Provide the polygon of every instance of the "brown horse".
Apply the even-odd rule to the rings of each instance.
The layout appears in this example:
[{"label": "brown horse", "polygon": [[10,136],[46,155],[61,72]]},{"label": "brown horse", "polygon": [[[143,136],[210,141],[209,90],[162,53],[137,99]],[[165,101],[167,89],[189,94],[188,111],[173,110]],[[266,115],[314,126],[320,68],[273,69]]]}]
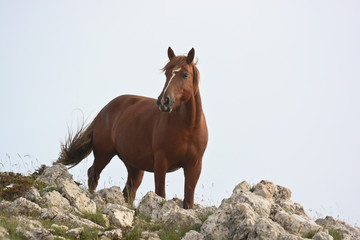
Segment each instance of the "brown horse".
[{"label": "brown horse", "polygon": [[165,198],[165,174],[183,167],[185,178],[185,190],[183,206],[186,209],[192,208],[194,200],[194,191],[201,171],[203,154],[207,146],[208,134],[205,118],[202,108],[200,93],[198,88],[199,80],[199,72],[194,61],[195,52],[192,47],[187,56],[176,56],[169,46],[168,51],[169,61],[163,69],[166,76],[165,86],[157,100],[141,96],[125,95],[117,97],[105,106],[86,129],[82,128],[72,137],[70,136],[62,148],[59,158],[55,163],[75,166],[93,151],[95,159],[88,171],[88,181],[89,191],[95,191],[101,172],[116,154],[124,163],[128,172],[127,182],[123,192],[128,202],[132,203],[135,198],[137,190],[142,180],[145,171],[154,172],[155,178],[155,191],[157,195]]}]

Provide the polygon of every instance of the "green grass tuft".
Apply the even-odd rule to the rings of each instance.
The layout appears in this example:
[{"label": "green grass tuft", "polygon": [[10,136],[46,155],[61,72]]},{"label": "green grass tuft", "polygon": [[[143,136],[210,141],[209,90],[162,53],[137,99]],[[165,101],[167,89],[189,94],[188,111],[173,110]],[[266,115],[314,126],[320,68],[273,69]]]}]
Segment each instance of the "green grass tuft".
[{"label": "green grass tuft", "polygon": [[125,235],[125,239],[128,240],[139,240],[142,234],[143,230],[141,227],[142,226],[137,225],[134,229],[130,231]]},{"label": "green grass tuft", "polygon": [[93,240],[97,240],[98,238],[98,234],[99,232],[97,228],[93,227],[84,227],[84,230],[81,234],[80,239]]},{"label": "green grass tuft", "polygon": [[209,212],[203,213],[197,213],[196,215],[201,221],[203,223],[207,220],[209,216],[213,214],[215,212],[210,211]]},{"label": "green grass tuft", "polygon": [[96,213],[84,212],[80,212],[84,215],[82,216],[87,219],[104,227],[108,227],[107,226],[106,222],[102,214],[100,209],[98,209]]},{"label": "green grass tuft", "polygon": [[201,226],[199,224],[198,226],[184,227],[176,229],[167,229],[160,232],[159,236],[161,240],[178,240],[182,238],[186,233],[192,230],[199,231]]},{"label": "green grass tuft", "polygon": [[6,214],[2,214],[0,217],[0,226],[4,227],[7,230],[10,237],[10,239],[17,240],[24,240],[26,239],[23,235],[16,233],[16,229],[18,226],[18,222],[15,218],[11,216]]},{"label": "green grass tuft", "polygon": [[313,231],[309,231],[309,232],[302,235],[303,239],[304,238],[312,239],[313,237],[318,231],[314,230]]},{"label": "green grass tuft", "polygon": [[331,235],[334,239],[335,240],[342,240],[342,237],[340,231],[335,229],[329,228],[328,231],[329,231],[329,235]]}]

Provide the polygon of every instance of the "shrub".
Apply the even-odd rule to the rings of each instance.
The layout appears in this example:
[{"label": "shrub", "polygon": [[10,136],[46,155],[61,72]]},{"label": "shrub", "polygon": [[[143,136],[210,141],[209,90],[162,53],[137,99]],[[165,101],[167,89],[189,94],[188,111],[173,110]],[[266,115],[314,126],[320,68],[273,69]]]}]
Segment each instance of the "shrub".
[{"label": "shrub", "polygon": [[46,184],[40,181],[35,181],[36,179],[34,175],[27,176],[23,176],[23,175],[18,173],[16,174],[12,172],[8,172],[2,173],[0,171],[0,200],[3,199],[10,201],[12,201],[20,197],[33,186],[41,191],[45,186],[46,188]]}]

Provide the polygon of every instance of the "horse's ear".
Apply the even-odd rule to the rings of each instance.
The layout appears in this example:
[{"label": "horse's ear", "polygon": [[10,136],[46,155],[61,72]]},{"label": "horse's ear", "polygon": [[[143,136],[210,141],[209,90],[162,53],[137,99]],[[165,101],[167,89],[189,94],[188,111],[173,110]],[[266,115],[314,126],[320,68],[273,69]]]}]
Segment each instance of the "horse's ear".
[{"label": "horse's ear", "polygon": [[168,50],[168,57],[170,61],[174,56],[175,58],[175,54],[171,47],[169,47]]},{"label": "horse's ear", "polygon": [[192,63],[195,55],[195,51],[193,47],[189,52],[187,56],[186,61],[188,64]]}]

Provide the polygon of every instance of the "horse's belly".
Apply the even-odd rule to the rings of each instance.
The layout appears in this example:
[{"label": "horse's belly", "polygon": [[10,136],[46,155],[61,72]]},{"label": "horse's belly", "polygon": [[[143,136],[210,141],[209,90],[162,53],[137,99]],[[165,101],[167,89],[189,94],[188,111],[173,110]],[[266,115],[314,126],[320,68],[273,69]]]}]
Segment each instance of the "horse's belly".
[{"label": "horse's belly", "polygon": [[117,152],[119,157],[125,164],[141,170],[152,172],[154,171],[154,162],[152,154],[152,150],[148,147],[150,145],[148,144],[142,144],[137,141],[130,141],[128,140],[121,143],[121,142],[118,143]]}]

